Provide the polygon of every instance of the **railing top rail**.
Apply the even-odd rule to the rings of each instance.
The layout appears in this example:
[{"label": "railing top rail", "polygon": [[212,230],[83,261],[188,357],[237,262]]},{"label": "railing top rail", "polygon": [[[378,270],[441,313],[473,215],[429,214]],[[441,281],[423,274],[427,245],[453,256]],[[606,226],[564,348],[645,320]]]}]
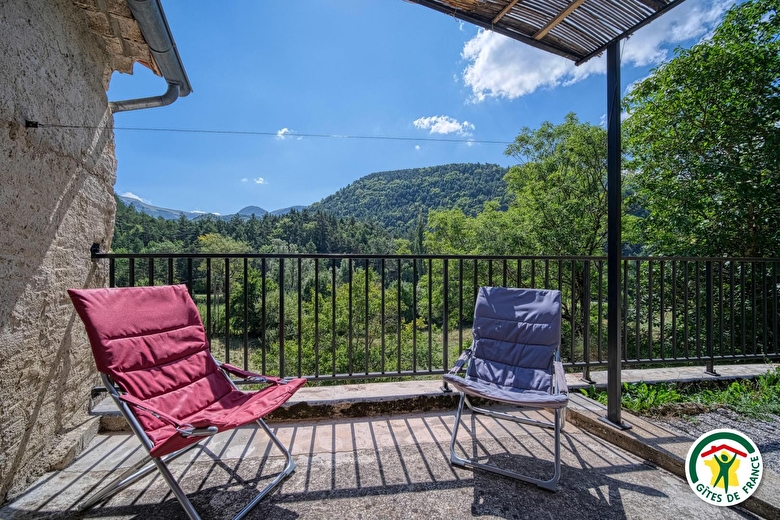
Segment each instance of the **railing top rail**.
[{"label": "railing top rail", "polygon": [[780,261],[780,258],[750,257],[696,257],[674,256],[623,256],[620,260],[637,261],[659,261],[663,262],[680,261],[718,262],[776,262]]},{"label": "railing top rail", "polygon": [[191,258],[195,259],[216,258],[234,258],[238,259],[247,258],[287,258],[354,259],[414,259],[487,260],[531,260],[606,261],[606,257],[581,256],[505,255],[456,255],[434,254],[407,255],[403,254],[372,254],[350,253],[108,253],[100,252],[91,254],[93,259],[112,258],[116,259],[131,258]]},{"label": "railing top rail", "polygon": [[[180,258],[184,259],[227,258],[262,258],[343,259],[408,259],[415,258],[419,259],[480,260],[545,260],[556,261],[560,260],[569,261],[607,261],[607,256],[521,255],[465,255],[443,254],[378,254],[356,253],[123,253],[97,252],[92,254],[92,259],[112,258],[116,259],[139,258]],[[672,256],[622,256],[621,261],[640,261],[669,262],[677,261],[722,262],[780,262],[780,258],[744,257],[694,257]]]}]

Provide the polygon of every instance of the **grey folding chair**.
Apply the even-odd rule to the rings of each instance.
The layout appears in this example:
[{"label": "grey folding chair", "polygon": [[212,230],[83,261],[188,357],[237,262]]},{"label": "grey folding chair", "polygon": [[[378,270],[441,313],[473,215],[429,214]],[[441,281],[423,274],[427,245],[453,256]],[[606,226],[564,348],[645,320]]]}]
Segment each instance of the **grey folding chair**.
[{"label": "grey folding chair", "polygon": [[[443,379],[461,392],[450,445],[450,460],[453,465],[476,468],[535,484],[544,489],[556,491],[560,475],[560,439],[565,417],[568,395],[563,367],[560,361],[561,321],[561,296],[559,291],[494,287],[481,287],[476,301],[473,327],[473,345],[465,351]],[[487,415],[491,417],[554,430],[554,473],[550,479],[537,478],[459,456],[455,453],[456,439],[465,403],[474,413]],[[475,396],[487,401],[516,405],[524,409],[552,409],[554,417],[553,422],[522,417],[509,412],[473,406],[468,396]],[[466,365],[465,377],[458,376]]]}]

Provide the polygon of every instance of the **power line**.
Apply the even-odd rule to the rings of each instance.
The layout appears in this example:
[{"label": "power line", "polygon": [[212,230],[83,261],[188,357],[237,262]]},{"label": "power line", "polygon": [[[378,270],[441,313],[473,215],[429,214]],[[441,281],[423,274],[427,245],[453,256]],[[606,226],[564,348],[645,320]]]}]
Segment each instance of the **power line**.
[{"label": "power line", "polygon": [[162,132],[188,134],[235,135],[240,136],[267,136],[278,137],[283,139],[299,137],[337,139],[380,140],[425,142],[459,143],[474,144],[485,144],[510,145],[512,141],[482,140],[464,138],[459,139],[428,137],[390,136],[352,135],[305,133],[293,132],[282,134],[278,132],[259,131],[226,130],[171,128],[137,127],[77,125],[71,125],[51,123],[41,123],[33,121],[27,121],[26,128],[55,128],[78,129],[110,129],[117,131]]}]

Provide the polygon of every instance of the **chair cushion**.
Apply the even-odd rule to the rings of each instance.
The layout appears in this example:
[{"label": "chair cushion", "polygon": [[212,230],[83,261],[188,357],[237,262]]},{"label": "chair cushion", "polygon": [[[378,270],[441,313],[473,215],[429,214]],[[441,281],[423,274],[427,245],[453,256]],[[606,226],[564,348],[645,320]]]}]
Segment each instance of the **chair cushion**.
[{"label": "chair cushion", "polygon": [[534,391],[550,394],[553,386],[553,360],[560,343],[561,325],[561,313],[560,292],[553,290],[523,289],[496,287],[480,287],[474,313],[472,358],[468,366],[465,379],[474,383],[482,383],[511,392]]}]

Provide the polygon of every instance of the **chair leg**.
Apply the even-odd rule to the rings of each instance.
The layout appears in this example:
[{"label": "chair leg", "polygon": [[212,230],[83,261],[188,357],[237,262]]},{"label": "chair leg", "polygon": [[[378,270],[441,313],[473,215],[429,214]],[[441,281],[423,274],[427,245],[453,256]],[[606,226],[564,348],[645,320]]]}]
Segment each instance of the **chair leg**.
[{"label": "chair leg", "polygon": [[[128,469],[81,505],[78,509],[85,510],[100,502],[105,500],[157,469],[180,503],[191,520],[200,520],[200,517],[192,504],[168,468],[167,463],[200,444],[194,444],[183,449],[161,458],[146,457]],[[267,434],[273,443],[283,454],[286,460],[284,469],[264,488],[235,516],[233,520],[240,520],[283,480],[287,477],[296,469],[296,465],[289,451],[262,419],[258,419],[257,423]]]},{"label": "chair leg", "polygon": [[155,458],[153,460],[164,479],[184,509],[190,519],[191,520],[200,520],[200,517],[194,508],[191,502],[188,498],[167,466],[162,460]]},{"label": "chair leg", "polygon": [[[462,393],[457,408],[450,446],[450,461],[453,465],[480,469],[511,478],[535,484],[540,488],[551,491],[556,491],[561,471],[561,431],[563,424],[563,415],[561,409],[554,409],[554,422],[538,421],[517,417],[501,412],[497,412],[481,408],[472,407],[465,394]],[[458,456],[455,452],[456,437],[462,417],[463,405],[467,404],[473,413],[477,413],[518,423],[532,425],[554,429],[554,472],[552,477],[547,480],[539,479],[526,475],[503,469],[493,465],[481,463],[471,459],[466,459]]]},{"label": "chair leg", "polygon": [[234,520],[240,520],[248,513],[270,492],[296,469],[296,465],[289,450],[284,446],[278,438],[262,419],[258,419],[257,423],[268,435],[276,447],[285,455],[286,461],[284,469],[276,476],[274,480],[263,489],[232,519]]},{"label": "chair leg", "polygon": [[[121,491],[147,475],[157,469],[155,459],[147,455],[93,495],[89,499],[79,506],[79,509],[83,511],[88,509],[100,502],[106,500],[115,494]],[[199,444],[194,444],[163,457],[164,464],[171,461],[195,447],[199,447]]]}]

